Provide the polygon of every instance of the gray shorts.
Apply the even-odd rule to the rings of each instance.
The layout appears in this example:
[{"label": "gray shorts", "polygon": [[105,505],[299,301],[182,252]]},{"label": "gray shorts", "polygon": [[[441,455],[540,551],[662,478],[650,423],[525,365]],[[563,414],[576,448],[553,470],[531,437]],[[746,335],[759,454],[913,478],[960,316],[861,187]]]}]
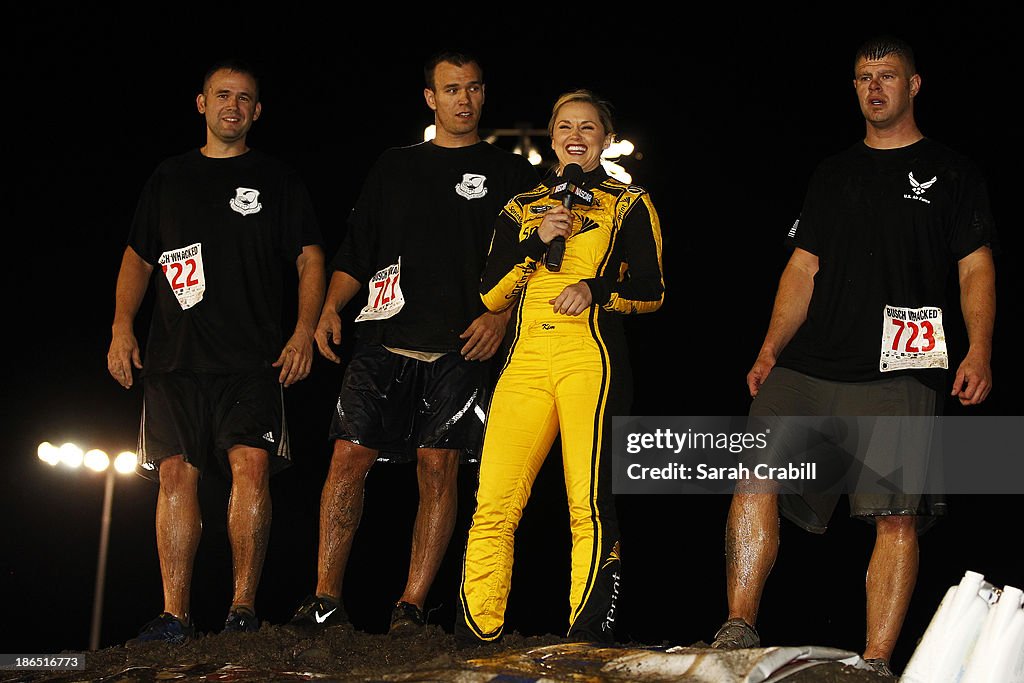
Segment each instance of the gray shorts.
[{"label": "gray shorts", "polygon": [[779,500],[780,512],[803,529],[823,534],[841,495],[849,495],[850,515],[872,523],[874,517],[890,515],[918,515],[918,531],[923,532],[946,512],[946,502],[940,495],[925,493],[926,485],[886,487],[878,473],[899,473],[899,481],[925,482],[937,473],[928,456],[931,434],[931,419],[895,420],[891,417],[932,417],[936,415],[937,392],[907,375],[863,383],[837,382],[815,378],[786,368],[775,367],[761,388],[748,413],[753,424],[771,425],[774,450],[764,457],[776,464],[797,459],[818,462],[818,479],[814,484],[798,483],[783,486]]}]

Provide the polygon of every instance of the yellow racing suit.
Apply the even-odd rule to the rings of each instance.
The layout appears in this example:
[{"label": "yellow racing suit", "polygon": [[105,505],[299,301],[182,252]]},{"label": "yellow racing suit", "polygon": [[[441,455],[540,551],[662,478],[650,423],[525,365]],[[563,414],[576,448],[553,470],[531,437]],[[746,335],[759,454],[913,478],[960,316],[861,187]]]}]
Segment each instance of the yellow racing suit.
[{"label": "yellow racing suit", "polygon": [[[621,315],[658,310],[664,294],[661,260],[661,235],[658,217],[646,191],[610,178],[600,167],[584,176],[581,186],[594,194],[592,205],[573,206],[574,219],[560,271],[551,273],[542,263],[547,248],[536,233],[546,211],[561,203],[549,196],[554,179],[511,199],[498,218],[481,286],[482,300],[494,312],[515,304],[513,340],[494,392],[487,420],[476,507],[465,553],[456,630],[462,639],[496,640],[502,633],[513,560],[514,535],[534,481],[556,436],[560,433],[572,539],[569,636],[592,641],[612,641],[619,580],[619,534],[611,488],[611,416],[629,414],[631,383]],[[593,296],[593,304],[577,317],[555,314],[551,302],[566,286],[585,281]]]}]

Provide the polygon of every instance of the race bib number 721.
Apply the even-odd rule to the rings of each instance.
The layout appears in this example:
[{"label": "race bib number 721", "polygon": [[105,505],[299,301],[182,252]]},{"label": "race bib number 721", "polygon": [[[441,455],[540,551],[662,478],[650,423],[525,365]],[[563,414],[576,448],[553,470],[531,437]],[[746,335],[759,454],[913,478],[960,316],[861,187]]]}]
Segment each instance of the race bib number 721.
[{"label": "race bib number 721", "polygon": [[355,322],[367,320],[383,320],[394,316],[403,308],[405,301],[400,285],[401,265],[401,259],[399,256],[398,262],[380,270],[371,277],[368,285],[369,289],[367,303],[356,318]]},{"label": "race bib number 721", "polygon": [[942,311],[938,307],[927,307],[912,309],[885,305],[883,312],[883,326],[879,370],[885,372],[908,369],[948,368],[948,357],[944,332],[942,324]]}]

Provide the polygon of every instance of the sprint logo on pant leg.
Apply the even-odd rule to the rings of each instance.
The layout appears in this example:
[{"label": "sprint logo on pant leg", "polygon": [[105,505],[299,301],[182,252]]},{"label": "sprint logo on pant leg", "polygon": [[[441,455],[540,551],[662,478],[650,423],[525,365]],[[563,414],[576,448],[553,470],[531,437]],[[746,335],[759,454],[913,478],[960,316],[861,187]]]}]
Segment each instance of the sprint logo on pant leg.
[{"label": "sprint logo on pant leg", "polygon": [[[620,589],[620,575],[618,571],[612,571],[612,579],[611,594],[609,604],[609,608],[606,613],[605,617],[601,624],[601,631],[611,631],[614,627],[614,623],[616,618],[617,600]],[[619,541],[616,541],[613,546],[607,558],[602,565],[601,569],[604,570],[612,565],[620,562],[620,548]]]},{"label": "sprint logo on pant leg", "polygon": [[619,593],[620,583],[620,576],[618,572],[613,572],[612,577],[613,581],[612,586],[612,592],[609,609],[606,613],[605,617],[601,624],[601,631],[612,631],[616,619],[617,599]]}]

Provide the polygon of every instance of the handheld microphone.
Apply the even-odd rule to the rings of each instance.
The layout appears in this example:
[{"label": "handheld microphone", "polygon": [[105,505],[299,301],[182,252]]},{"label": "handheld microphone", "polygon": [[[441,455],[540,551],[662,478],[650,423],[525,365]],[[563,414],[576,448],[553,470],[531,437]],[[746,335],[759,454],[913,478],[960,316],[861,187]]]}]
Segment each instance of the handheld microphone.
[{"label": "handheld microphone", "polygon": [[[579,164],[571,163],[564,167],[560,182],[553,187],[549,197],[556,199],[561,199],[563,206],[571,211],[573,204],[577,200],[589,205],[592,201],[593,195],[578,186],[583,177],[583,169]],[[557,236],[549,244],[545,260],[545,265],[549,271],[556,272],[560,271],[565,250],[565,237]]]}]

